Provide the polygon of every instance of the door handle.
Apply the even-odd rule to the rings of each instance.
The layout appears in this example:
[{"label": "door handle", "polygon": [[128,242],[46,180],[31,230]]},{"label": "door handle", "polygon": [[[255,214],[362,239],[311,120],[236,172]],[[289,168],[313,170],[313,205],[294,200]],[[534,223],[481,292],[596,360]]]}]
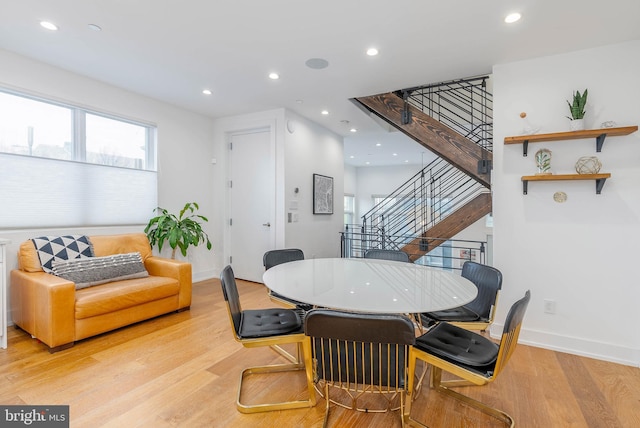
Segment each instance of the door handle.
[{"label": "door handle", "polygon": [[266,222],[268,223],[263,224],[263,226],[270,227],[270,222]]}]

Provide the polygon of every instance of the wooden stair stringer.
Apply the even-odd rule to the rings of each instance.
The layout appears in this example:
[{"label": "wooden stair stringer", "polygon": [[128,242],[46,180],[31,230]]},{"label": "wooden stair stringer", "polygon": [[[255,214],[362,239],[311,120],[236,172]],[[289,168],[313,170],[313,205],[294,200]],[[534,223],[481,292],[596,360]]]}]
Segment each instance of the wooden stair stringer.
[{"label": "wooden stair stringer", "polygon": [[386,93],[371,96],[352,98],[353,102],[366,111],[374,114],[429,150],[433,152],[475,179],[486,187],[490,189],[490,173],[478,173],[478,161],[483,160],[492,161],[492,153],[423,112],[410,104],[407,105],[412,116],[410,123],[402,125],[402,114],[405,106],[404,101],[394,93]]},{"label": "wooden stair stringer", "polygon": [[[459,209],[449,215],[432,227],[423,233],[420,237],[416,238],[404,246],[401,250],[408,253],[412,262],[418,259],[456,235],[486,215],[492,213],[492,199],[491,194],[487,192],[479,195]],[[428,237],[435,237],[443,239],[434,239]]]}]

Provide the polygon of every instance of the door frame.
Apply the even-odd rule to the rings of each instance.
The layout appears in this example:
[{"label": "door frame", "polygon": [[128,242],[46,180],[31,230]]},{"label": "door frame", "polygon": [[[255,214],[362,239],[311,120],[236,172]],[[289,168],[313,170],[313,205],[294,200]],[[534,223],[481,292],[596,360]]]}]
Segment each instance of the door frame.
[{"label": "door frame", "polygon": [[273,181],[272,185],[274,204],[270,207],[270,211],[269,215],[272,220],[269,235],[269,240],[272,248],[280,248],[284,242],[284,218],[281,214],[282,209],[277,208],[282,205],[283,193],[283,181],[284,174],[281,168],[277,167],[282,164],[277,161],[283,156],[281,150],[278,150],[278,142],[276,128],[276,120],[272,119],[253,123],[249,126],[226,131],[224,139],[225,143],[225,165],[227,165],[225,176],[224,242],[223,249],[224,265],[230,264],[231,250],[231,227],[229,223],[232,208],[231,201],[231,190],[229,184],[232,179],[230,167],[230,159],[231,153],[229,146],[233,137],[237,135],[260,132],[269,132],[270,156],[270,160],[269,175]]}]

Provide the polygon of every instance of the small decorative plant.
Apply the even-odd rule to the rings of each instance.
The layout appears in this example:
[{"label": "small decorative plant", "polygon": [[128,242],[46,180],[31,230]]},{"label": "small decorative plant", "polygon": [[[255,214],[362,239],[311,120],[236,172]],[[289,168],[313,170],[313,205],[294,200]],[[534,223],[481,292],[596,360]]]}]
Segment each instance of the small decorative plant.
[{"label": "small decorative plant", "polygon": [[582,95],[578,90],[573,95],[573,104],[566,100],[570,110],[571,116],[567,116],[568,119],[571,120],[583,119],[585,114],[585,108],[587,100],[588,91],[589,90],[585,89]]},{"label": "small decorative plant", "polygon": [[207,234],[202,228],[200,221],[208,222],[207,218],[194,212],[200,208],[196,202],[188,202],[180,212],[178,216],[170,213],[165,209],[158,207],[153,211],[161,214],[150,219],[144,230],[152,247],[157,245],[160,252],[166,240],[172,249],[171,259],[175,259],[175,253],[179,246],[182,255],[186,257],[188,247],[192,245],[195,246],[206,242],[207,249],[211,249],[212,245]]}]

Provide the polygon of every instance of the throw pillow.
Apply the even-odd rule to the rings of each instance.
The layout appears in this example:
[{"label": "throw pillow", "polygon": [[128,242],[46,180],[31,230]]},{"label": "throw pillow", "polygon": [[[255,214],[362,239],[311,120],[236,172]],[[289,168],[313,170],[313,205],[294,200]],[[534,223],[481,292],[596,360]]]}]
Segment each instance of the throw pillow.
[{"label": "throw pillow", "polygon": [[37,252],[43,270],[47,273],[52,273],[52,265],[54,261],[78,259],[82,258],[93,257],[94,255],[93,247],[88,237],[83,235],[67,235],[63,236],[44,236],[31,239]]},{"label": "throw pillow", "polygon": [[96,257],[63,261],[53,261],[53,274],[75,283],[76,289],[80,289],[113,281],[144,277],[148,275],[139,252],[120,254],[102,257]]}]

